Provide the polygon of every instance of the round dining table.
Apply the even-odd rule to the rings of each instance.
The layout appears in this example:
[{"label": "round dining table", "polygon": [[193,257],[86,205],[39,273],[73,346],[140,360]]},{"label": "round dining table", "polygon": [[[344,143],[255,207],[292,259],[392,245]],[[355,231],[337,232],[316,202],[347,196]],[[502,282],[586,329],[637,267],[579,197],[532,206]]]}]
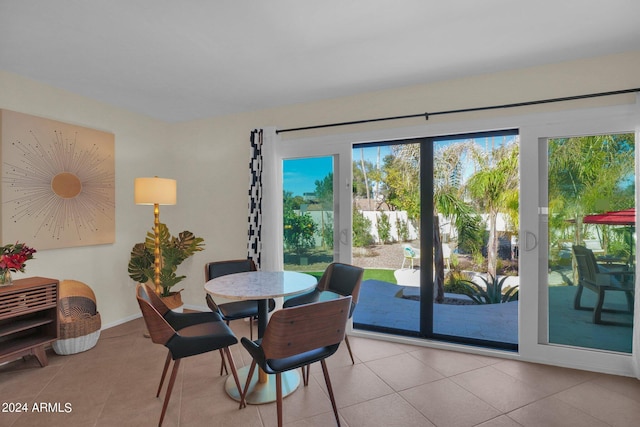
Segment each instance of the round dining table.
[{"label": "round dining table", "polygon": [[[316,287],[318,281],[314,276],[304,273],[288,271],[252,271],[226,275],[215,278],[205,283],[204,287],[205,291],[214,297],[237,300],[258,300],[258,337],[262,338],[268,322],[268,299],[289,296],[310,291]],[[270,376],[260,369],[257,369],[250,384],[245,401],[250,404],[260,404],[276,401],[275,378],[271,381]],[[300,383],[300,376],[296,370],[281,373],[283,397],[295,391]],[[237,388],[233,378],[228,378],[225,384],[225,391],[234,399],[240,402],[240,392]],[[248,375],[249,365],[238,369],[240,384],[244,387]]]}]

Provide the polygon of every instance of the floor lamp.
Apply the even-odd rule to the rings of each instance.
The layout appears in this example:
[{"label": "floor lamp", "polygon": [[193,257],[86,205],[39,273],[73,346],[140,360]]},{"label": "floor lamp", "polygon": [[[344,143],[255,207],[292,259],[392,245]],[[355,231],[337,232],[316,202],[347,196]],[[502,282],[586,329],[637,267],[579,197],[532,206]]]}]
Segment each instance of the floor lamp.
[{"label": "floor lamp", "polygon": [[154,280],[155,290],[158,295],[162,290],[160,280],[160,258],[159,213],[159,205],[175,205],[177,197],[177,187],[176,180],[156,177],[146,177],[142,178],[135,178],[134,187],[134,200],[137,205],[154,205],[154,235],[155,239],[154,254],[154,271],[155,275]]}]

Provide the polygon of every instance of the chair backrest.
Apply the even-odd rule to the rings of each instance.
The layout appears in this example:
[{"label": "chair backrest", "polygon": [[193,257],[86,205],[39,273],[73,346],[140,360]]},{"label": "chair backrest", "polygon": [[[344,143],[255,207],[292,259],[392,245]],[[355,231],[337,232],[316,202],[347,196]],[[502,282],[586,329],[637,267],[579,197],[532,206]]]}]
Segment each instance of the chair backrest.
[{"label": "chair backrest", "polygon": [[357,304],[361,284],[364,271],[362,268],[348,264],[340,263],[331,263],[326,269],[318,283],[317,288],[322,291],[330,291],[343,296],[351,296],[353,305]]},{"label": "chair backrest", "polygon": [[351,304],[351,297],[347,296],[331,300],[301,305],[276,311],[272,314],[263,337],[261,346],[267,359],[279,359],[289,357],[316,349],[333,346],[336,350],[344,338]]},{"label": "chair backrest", "polygon": [[591,250],[581,245],[574,245],[572,248],[578,271],[579,280],[588,280],[594,282],[596,281],[596,276],[599,271],[595,256]]},{"label": "chair backrest", "polygon": [[153,342],[159,344],[166,344],[176,333],[175,329],[167,322],[159,311],[155,308],[151,302],[155,293],[143,284],[138,283],[136,290],[136,297],[139,305],[146,325],[150,336]]},{"label": "chair backrest", "polygon": [[249,259],[239,259],[237,260],[230,260],[210,262],[205,265],[205,280],[208,281],[214,278],[230,274],[252,271],[256,271],[257,269],[253,260]]},{"label": "chair backrest", "polygon": [[[170,311],[170,309],[149,285],[140,283],[139,285],[144,289],[143,296],[141,295],[144,299],[148,301],[160,314],[160,315],[164,317],[166,313]],[[137,293],[140,295],[140,292]]]},{"label": "chair backrest", "polygon": [[412,259],[419,258],[419,253],[420,255],[419,249],[413,248],[410,244],[406,244],[402,246],[403,254],[405,258]]}]

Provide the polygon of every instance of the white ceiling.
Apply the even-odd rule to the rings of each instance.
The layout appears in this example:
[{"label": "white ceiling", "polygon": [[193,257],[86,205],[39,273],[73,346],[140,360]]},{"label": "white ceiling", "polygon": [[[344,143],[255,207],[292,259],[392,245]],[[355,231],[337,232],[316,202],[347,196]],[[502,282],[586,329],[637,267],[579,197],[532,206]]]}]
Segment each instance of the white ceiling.
[{"label": "white ceiling", "polygon": [[422,83],[616,53],[640,50],[640,0],[268,0],[0,0],[0,68],[135,112],[171,122],[242,112]]}]

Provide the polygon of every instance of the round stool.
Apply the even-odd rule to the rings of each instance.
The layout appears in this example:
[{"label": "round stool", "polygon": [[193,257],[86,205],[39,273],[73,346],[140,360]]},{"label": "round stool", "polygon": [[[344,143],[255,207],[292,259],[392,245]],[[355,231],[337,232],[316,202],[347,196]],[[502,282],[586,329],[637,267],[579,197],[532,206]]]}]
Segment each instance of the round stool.
[{"label": "round stool", "polygon": [[73,280],[62,280],[59,285],[59,302],[58,306],[59,328],[59,339],[51,344],[54,350],[58,355],[68,355],[85,351],[95,346],[100,335],[101,321],[100,315],[97,310],[95,294],[90,287],[81,282]]}]

